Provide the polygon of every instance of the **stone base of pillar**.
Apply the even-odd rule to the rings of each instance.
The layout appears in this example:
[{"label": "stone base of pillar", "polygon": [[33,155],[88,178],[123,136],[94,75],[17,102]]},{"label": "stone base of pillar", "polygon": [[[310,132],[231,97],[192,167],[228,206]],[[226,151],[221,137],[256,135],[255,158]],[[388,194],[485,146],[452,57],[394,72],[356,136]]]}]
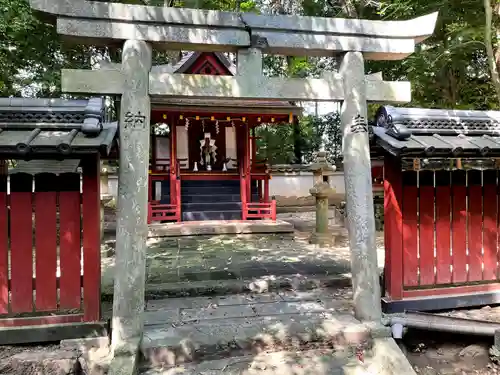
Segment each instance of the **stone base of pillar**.
[{"label": "stone base of pillar", "polygon": [[334,246],[336,243],[336,235],[333,233],[320,233],[316,232],[311,235],[309,239],[309,243],[321,246]]},{"label": "stone base of pillar", "polygon": [[139,361],[139,355],[131,355],[129,356],[118,356],[113,358],[109,366],[108,375],[134,375],[138,373]]}]

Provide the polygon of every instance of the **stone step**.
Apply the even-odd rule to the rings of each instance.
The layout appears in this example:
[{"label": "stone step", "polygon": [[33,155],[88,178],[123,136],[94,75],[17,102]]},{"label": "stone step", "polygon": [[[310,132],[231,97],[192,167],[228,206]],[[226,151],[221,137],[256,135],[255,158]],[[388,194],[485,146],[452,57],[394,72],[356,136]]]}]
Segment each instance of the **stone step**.
[{"label": "stone step", "polygon": [[183,180],[181,183],[182,187],[186,186],[187,187],[217,187],[224,186],[235,187],[239,188],[240,184],[240,180]]},{"label": "stone step", "polygon": [[354,347],[338,346],[334,348],[312,348],[304,350],[283,350],[271,352],[267,351],[252,353],[245,353],[228,358],[208,360],[197,363],[182,364],[166,368],[155,367],[151,368],[141,368],[139,372],[142,375],[171,375],[175,374],[194,375],[302,375],[310,374],[319,375],[369,375],[373,374],[394,375],[416,375],[415,371],[392,338],[374,338],[371,343]]},{"label": "stone step", "polygon": [[[212,202],[214,199],[212,194],[198,194],[194,195],[185,195],[181,196],[182,203],[199,203]],[[241,197],[239,193],[237,194],[221,194],[217,195],[217,200],[223,202],[241,202]]]},{"label": "stone step", "polygon": [[221,199],[213,202],[213,198],[205,202],[187,203],[182,202],[181,207],[181,212],[188,212],[199,211],[203,212],[210,211],[241,211],[241,202],[229,201],[225,201]]},{"label": "stone step", "polygon": [[237,356],[225,359],[210,360],[195,364],[187,364],[165,369],[157,368],[144,368],[138,374],[145,375],[168,375],[180,373],[184,375],[214,375],[218,374],[231,375],[263,375],[290,374],[341,375],[355,373],[350,371],[363,366],[355,350],[314,349],[302,351],[293,350],[273,352],[263,352],[254,354]]},{"label": "stone step", "polygon": [[181,211],[183,221],[194,221],[217,220],[241,220],[241,216],[242,214],[241,210],[237,210],[227,211],[222,211]]},{"label": "stone step", "polygon": [[[351,286],[351,279],[349,274],[337,275],[339,274],[333,274],[328,276],[316,277],[312,276],[290,275],[274,276],[268,279],[264,278],[257,280],[250,279],[210,280],[156,283],[147,283],[145,292],[146,298],[153,299],[158,299],[166,297],[209,296],[217,296],[250,292],[253,293],[261,293],[271,291],[282,291],[286,290],[299,291],[304,291],[315,290],[319,288],[332,287],[339,288]],[[104,279],[101,285],[101,294],[103,299],[111,300],[114,292],[112,279]]]},{"label": "stone step", "polygon": [[[189,203],[201,203],[214,202],[214,194],[186,194],[181,196],[182,204]],[[241,203],[241,196],[239,192],[236,194],[220,194],[216,196],[215,201],[218,202],[231,202]],[[166,204],[170,203],[170,195],[162,195],[161,202]],[[252,194],[252,202],[258,202],[259,200],[258,194]]]},{"label": "stone step", "polygon": [[230,187],[222,186],[220,187],[181,187],[181,195],[192,195],[199,194],[216,196],[230,194],[239,195],[241,190],[237,187]]},{"label": "stone step", "polygon": [[298,292],[268,293],[258,295],[244,294],[210,299],[206,297],[168,299],[148,302],[145,314],[145,330],[141,348],[146,366],[170,366],[185,362],[198,361],[214,357],[228,357],[261,350],[307,349],[312,346],[351,348],[371,341],[371,327],[357,321],[352,315],[350,295],[337,296],[335,290],[322,290],[320,291],[297,293]]}]

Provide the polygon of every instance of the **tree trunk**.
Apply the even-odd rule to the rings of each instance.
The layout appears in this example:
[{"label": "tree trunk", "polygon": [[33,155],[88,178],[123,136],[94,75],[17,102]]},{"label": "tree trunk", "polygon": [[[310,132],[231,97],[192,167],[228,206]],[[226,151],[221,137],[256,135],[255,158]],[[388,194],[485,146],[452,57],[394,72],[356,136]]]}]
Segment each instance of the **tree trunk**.
[{"label": "tree trunk", "polygon": [[498,49],[495,54],[495,50],[493,44],[492,32],[493,26],[493,11],[491,3],[491,0],[484,0],[485,16],[485,29],[484,40],[486,48],[488,63],[490,70],[491,77],[491,81],[494,87],[497,97],[497,101],[500,106],[500,77],[498,71],[498,66],[497,62],[498,54]]}]

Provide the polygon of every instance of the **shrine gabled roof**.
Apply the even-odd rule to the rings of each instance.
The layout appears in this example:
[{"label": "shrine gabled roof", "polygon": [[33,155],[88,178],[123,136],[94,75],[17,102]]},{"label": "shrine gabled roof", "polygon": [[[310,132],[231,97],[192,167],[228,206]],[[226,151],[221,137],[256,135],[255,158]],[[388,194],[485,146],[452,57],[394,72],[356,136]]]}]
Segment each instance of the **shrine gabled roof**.
[{"label": "shrine gabled roof", "polygon": [[[167,106],[189,111],[195,108],[206,107],[216,111],[223,112],[227,111],[235,113],[240,113],[242,108],[245,108],[252,113],[259,113],[259,110],[263,114],[267,113],[280,114],[289,114],[300,115],[302,112],[302,108],[288,101],[263,101],[239,99],[227,100],[216,100],[195,99],[187,98],[183,99],[175,98],[159,98],[153,97],[152,102],[159,105],[163,104]],[[173,65],[168,64],[152,68],[159,69],[164,72],[184,74],[189,73],[191,69],[199,59],[203,58],[204,52],[191,51],[185,54],[181,60]],[[212,52],[211,54],[215,57],[220,64],[225,67],[230,74],[234,76],[236,73],[236,65],[228,59],[224,53],[218,52]]]},{"label": "shrine gabled roof", "polygon": [[[178,63],[173,66],[172,70],[176,73],[186,73],[194,64],[202,56],[203,52],[191,51],[184,55],[182,59]],[[236,67],[223,53],[219,52],[213,52],[212,54],[216,57],[219,62],[227,68],[231,75],[236,75]]]},{"label": "shrine gabled roof", "polygon": [[373,134],[373,143],[387,152],[396,156],[455,157],[471,157],[500,156],[500,112],[492,111],[448,110],[411,108],[397,108],[390,106],[384,106],[378,109],[372,128]]},{"label": "shrine gabled roof", "polygon": [[100,98],[92,98],[88,100],[42,99],[8,98],[0,98],[0,154],[10,157],[23,159],[40,158],[78,158],[90,153],[108,154],[115,140],[118,127],[116,123],[104,123],[104,100]]}]

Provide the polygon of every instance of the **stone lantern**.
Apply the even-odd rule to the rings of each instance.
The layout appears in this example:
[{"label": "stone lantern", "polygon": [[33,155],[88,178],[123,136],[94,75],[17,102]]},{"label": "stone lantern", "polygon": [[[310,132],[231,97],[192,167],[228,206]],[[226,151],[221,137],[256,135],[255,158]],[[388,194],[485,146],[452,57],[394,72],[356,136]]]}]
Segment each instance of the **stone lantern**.
[{"label": "stone lantern", "polygon": [[311,237],[310,242],[321,245],[331,244],[335,238],[328,232],[329,216],[329,197],[335,191],[330,186],[328,182],[324,181],[324,176],[326,172],[335,172],[336,168],[328,163],[326,157],[326,152],[320,151],[317,155],[317,160],[311,167],[314,178],[314,185],[310,190],[310,194],[315,198],[316,206],[316,225],[315,232]]},{"label": "stone lantern", "polygon": [[110,171],[106,165],[101,165],[100,182],[100,217],[101,221],[100,225],[101,235],[101,241],[104,236],[105,206],[114,198],[109,192],[109,180],[108,176]]}]

